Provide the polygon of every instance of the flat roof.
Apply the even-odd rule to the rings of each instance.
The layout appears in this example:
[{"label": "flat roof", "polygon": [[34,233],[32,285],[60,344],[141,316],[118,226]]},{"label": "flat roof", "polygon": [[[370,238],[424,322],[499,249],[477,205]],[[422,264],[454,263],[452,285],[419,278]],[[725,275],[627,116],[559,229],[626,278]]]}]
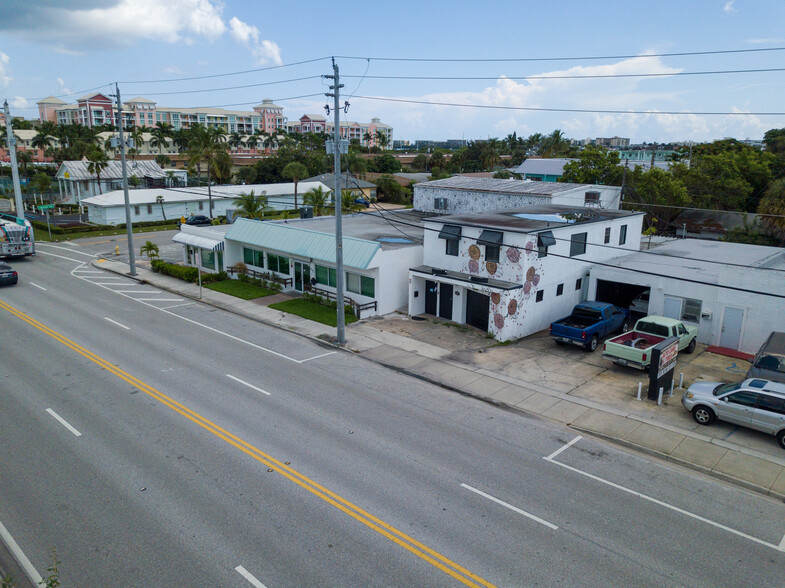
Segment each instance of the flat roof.
[{"label": "flat roof", "polygon": [[620,190],[620,188],[612,186],[599,186],[592,184],[564,183],[508,179],[482,178],[463,176],[453,176],[453,177],[417,184],[418,187],[426,187],[463,190],[499,193],[530,194],[549,196],[582,188],[612,188]]},{"label": "flat roof", "polygon": [[556,205],[539,205],[495,211],[441,216],[424,220],[435,222],[516,232],[532,232],[557,229],[577,225],[643,215],[643,212],[604,209],[591,207]]}]

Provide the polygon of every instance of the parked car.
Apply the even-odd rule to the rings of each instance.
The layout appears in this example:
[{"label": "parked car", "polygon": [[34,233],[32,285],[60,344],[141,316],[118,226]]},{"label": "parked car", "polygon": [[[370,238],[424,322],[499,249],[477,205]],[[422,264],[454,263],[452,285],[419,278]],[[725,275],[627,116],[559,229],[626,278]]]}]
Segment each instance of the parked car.
[{"label": "parked car", "polygon": [[649,301],[650,291],[646,290],[640,294],[634,299],[630,302],[629,309],[631,313],[638,313],[644,315],[644,316],[648,314],[649,305]]},{"label": "parked car", "polygon": [[354,201],[355,204],[360,204],[367,208],[370,206],[370,201],[366,199],[361,197],[357,197]]},{"label": "parked car", "polygon": [[756,355],[750,368],[746,375],[747,378],[761,378],[775,381],[785,383],[785,333],[781,332],[772,332],[762,346]]},{"label": "parked car", "polygon": [[644,370],[648,369],[651,359],[651,348],[669,337],[679,337],[679,350],[689,354],[695,349],[698,330],[697,326],[689,326],[680,321],[666,317],[654,316],[649,316],[639,320],[632,331],[605,341],[603,352],[603,357],[608,358],[619,365],[635,367]]},{"label": "parked car", "polygon": [[695,421],[702,425],[712,425],[717,419],[774,435],[781,447],[785,450],[785,384],[764,379],[752,378],[738,383],[726,384],[719,382],[700,382],[692,384],[682,397],[682,405],[692,414]]},{"label": "parked car", "polygon": [[599,339],[615,332],[628,330],[629,311],[605,302],[585,302],[575,306],[570,315],[550,324],[550,334],[557,344],[569,343],[583,346],[588,351],[593,351],[597,348]]},{"label": "parked car", "polygon": [[[186,219],[185,224],[195,226],[212,226],[212,220],[208,217],[204,215],[193,215]],[[181,224],[183,223],[178,223],[178,229]]]},{"label": "parked car", "polygon": [[4,262],[0,262],[0,284],[5,285],[10,285],[17,284],[18,280],[18,273],[8,264]]}]

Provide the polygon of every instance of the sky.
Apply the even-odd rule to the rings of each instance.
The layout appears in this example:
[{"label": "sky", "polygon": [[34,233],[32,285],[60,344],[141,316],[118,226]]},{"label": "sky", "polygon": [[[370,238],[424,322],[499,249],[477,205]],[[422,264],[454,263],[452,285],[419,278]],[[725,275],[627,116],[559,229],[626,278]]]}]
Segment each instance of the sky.
[{"label": "sky", "polygon": [[341,120],[369,121],[374,116],[393,127],[394,139],[481,139],[560,131],[574,139],[621,136],[634,142],[708,141],[727,137],[761,139],[768,129],[785,127],[785,71],[741,71],[785,68],[785,0],[661,0],[651,3],[612,0],[486,1],[333,2],[245,0],[0,0],[0,99],[7,99],[13,116],[37,119],[36,101],[54,94],[69,103],[92,91],[113,92],[117,82],[123,99],[141,96],[170,107],[212,106],[245,111],[269,97],[285,108],[284,115],[293,121],[305,113],[324,114],[332,66],[334,55],[342,82],[341,101],[350,103]]}]

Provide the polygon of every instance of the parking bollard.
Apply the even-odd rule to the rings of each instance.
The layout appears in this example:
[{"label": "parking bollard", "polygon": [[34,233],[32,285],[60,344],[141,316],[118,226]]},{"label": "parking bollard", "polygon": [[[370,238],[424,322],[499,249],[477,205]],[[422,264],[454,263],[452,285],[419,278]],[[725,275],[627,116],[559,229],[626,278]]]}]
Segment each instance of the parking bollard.
[{"label": "parking bollard", "polygon": [[673,397],[673,393],[675,381],[673,379],[671,382],[670,392],[669,393],[669,397]]},{"label": "parking bollard", "polygon": [[638,384],[637,396],[637,400],[641,400],[642,384],[640,381]]},{"label": "parking bollard", "polygon": [[664,388],[662,387],[659,388],[658,400],[657,402],[658,406],[661,406],[663,401],[663,394]]},{"label": "parking bollard", "polygon": [[680,372],[679,387],[681,389],[683,389],[683,382],[684,376],[683,371],[681,374]]}]

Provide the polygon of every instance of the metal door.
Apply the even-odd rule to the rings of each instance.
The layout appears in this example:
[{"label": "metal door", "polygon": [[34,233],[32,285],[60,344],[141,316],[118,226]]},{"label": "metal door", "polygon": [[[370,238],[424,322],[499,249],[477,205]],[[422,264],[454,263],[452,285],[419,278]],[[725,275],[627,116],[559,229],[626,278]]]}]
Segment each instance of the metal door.
[{"label": "metal door", "polygon": [[439,289],[439,317],[449,320],[452,320],[453,305],[453,285],[442,283]]},{"label": "metal door", "polygon": [[490,303],[490,297],[471,290],[467,290],[466,294],[466,323],[476,327],[484,331],[488,330]]},{"label": "metal door", "polygon": [[431,280],[426,280],[425,307],[425,314],[436,315],[437,311],[437,301],[438,283]]},{"label": "metal door", "polygon": [[681,316],[682,306],[682,299],[666,296],[664,298],[664,305],[663,316],[677,320],[680,320]]},{"label": "metal door", "polygon": [[733,349],[738,349],[741,333],[744,311],[736,308],[725,307],[724,311],[720,342],[721,347]]},{"label": "metal door", "polygon": [[303,291],[305,285],[310,285],[310,264],[296,261],[294,263],[294,287],[296,291],[301,292]]}]

